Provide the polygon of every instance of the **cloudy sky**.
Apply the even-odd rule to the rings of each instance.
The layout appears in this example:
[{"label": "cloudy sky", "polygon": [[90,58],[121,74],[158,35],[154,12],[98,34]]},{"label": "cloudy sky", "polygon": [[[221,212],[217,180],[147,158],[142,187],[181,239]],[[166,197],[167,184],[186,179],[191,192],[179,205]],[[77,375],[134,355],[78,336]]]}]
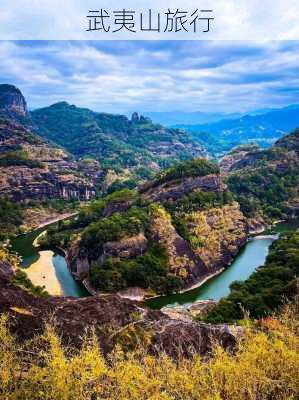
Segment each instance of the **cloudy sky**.
[{"label": "cloudy sky", "polygon": [[10,83],[19,87],[23,92],[31,109],[40,107],[64,100],[70,103],[100,111],[120,113],[127,113],[134,110],[142,112],[155,111],[167,111],[242,112],[269,107],[276,107],[299,103],[299,41],[250,42],[202,41],[69,41],[42,41],[26,42],[0,41],[0,83]]}]

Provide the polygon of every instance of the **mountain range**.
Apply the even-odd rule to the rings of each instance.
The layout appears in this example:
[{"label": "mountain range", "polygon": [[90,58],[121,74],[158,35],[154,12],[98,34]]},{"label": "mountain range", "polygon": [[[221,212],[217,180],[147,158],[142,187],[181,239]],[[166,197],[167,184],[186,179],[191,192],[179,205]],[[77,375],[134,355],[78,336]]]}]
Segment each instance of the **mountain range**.
[{"label": "mountain range", "polygon": [[155,124],[149,119],[134,113],[130,119],[123,115],[115,115],[103,113],[98,113],[63,102],[31,112],[32,121],[38,134],[59,144],[77,157],[91,156],[100,162],[103,167],[116,170],[127,169],[138,176],[146,174],[150,175],[152,170],[156,170],[169,165],[175,161],[201,156],[205,153],[202,146],[195,142],[188,133],[177,129],[168,128]]},{"label": "mountain range", "polygon": [[193,139],[204,146],[212,154],[218,158],[233,148],[241,144],[250,143],[255,143],[264,148],[270,147],[276,141],[286,134],[299,126],[299,105],[294,105],[285,108],[269,110],[261,110],[253,115],[245,115],[237,118],[221,120],[216,122],[201,124],[173,124],[174,127],[186,130],[192,134]]},{"label": "mountain range", "polygon": [[161,112],[163,111],[148,112],[144,112],[145,116],[151,118],[155,122],[163,125],[169,127],[177,125],[183,125],[204,124],[216,122],[227,119],[234,119],[239,118],[244,114],[238,113],[223,113],[203,112],[199,111],[191,112],[183,112],[178,110],[176,111],[169,111]]},{"label": "mountain range", "polygon": [[[96,190],[105,191],[112,185],[136,186],[138,181],[149,178],[161,169],[175,162],[205,155],[203,147],[194,141],[189,134],[181,130],[168,128],[153,123],[149,119],[134,113],[130,120],[126,116],[98,113],[63,102],[30,112],[24,97],[19,89],[11,85],[3,84],[0,88],[0,113],[1,123],[0,128],[1,142],[0,152],[2,171],[0,192],[7,197],[22,200],[30,198],[38,199],[54,197],[87,199],[95,195]],[[52,189],[45,183],[50,181]],[[28,146],[28,141],[32,141],[32,146]],[[69,190],[64,186],[67,181]],[[81,188],[80,182],[85,182]]]}]

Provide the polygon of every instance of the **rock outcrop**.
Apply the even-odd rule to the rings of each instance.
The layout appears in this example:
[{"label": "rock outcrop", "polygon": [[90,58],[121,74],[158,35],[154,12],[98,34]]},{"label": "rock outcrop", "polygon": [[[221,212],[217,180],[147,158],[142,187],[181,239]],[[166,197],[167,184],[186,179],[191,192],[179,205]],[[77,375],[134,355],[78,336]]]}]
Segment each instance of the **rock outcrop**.
[{"label": "rock outcrop", "polygon": [[[131,259],[143,255],[147,249],[148,245],[148,239],[142,233],[118,241],[112,242],[106,242],[103,247],[103,251],[100,257],[97,261],[103,263],[106,259],[110,257],[114,259]],[[74,241],[72,245],[66,250],[66,259],[69,269],[76,278],[82,280],[88,277],[90,269],[91,263],[90,257],[87,249],[82,249],[77,241]]]},{"label": "rock outcrop", "polygon": [[90,261],[88,256],[88,252],[84,249],[81,249],[77,241],[75,241],[68,248],[66,251],[66,260],[69,269],[76,279],[83,280],[88,277],[90,269]]},{"label": "rock outcrop", "polygon": [[63,150],[52,147],[30,131],[12,120],[2,119],[0,121],[0,196],[8,198],[14,201],[26,201],[31,199],[38,200],[61,198],[66,200],[71,199],[90,200],[95,194],[94,182],[87,176],[82,173],[77,162],[71,159]]},{"label": "rock outcrop", "polygon": [[183,239],[176,231],[171,221],[170,215],[161,207],[157,207],[151,221],[151,233],[153,240],[157,241],[165,250],[168,256],[170,270],[183,279],[186,288],[199,283],[223,268],[230,264],[234,257],[238,252],[241,246],[245,244],[248,236],[248,228],[246,219],[240,211],[239,205],[236,202],[230,205],[226,205],[221,208],[212,208],[206,211],[193,212],[184,214],[184,217],[187,228],[190,241]]},{"label": "rock outcrop", "polygon": [[202,279],[209,274],[209,270],[199,257],[194,253],[189,242],[183,239],[176,231],[172,223],[170,215],[165,210],[162,206],[157,206],[152,213],[150,226],[151,238],[163,248],[167,254],[169,267],[172,273],[182,278],[186,285],[193,283],[195,281],[199,282]]},{"label": "rock outcrop", "polygon": [[12,85],[6,84],[0,84],[0,114],[3,112],[11,116],[20,117],[27,117],[28,113],[27,105],[25,99],[20,90]]},{"label": "rock outcrop", "polygon": [[220,163],[221,171],[223,175],[226,175],[233,170],[238,163],[242,163],[242,161],[246,156],[250,154],[253,158],[258,157],[258,155],[261,149],[256,145],[242,145],[244,146],[239,146],[234,149],[225,156],[222,159]]},{"label": "rock outcrop", "polygon": [[88,329],[93,329],[98,338],[100,347],[105,354],[109,353],[117,343],[125,349],[131,349],[142,344],[150,353],[166,352],[169,356],[190,355],[195,352],[203,355],[208,355],[215,341],[227,349],[232,348],[236,342],[236,338],[227,326],[223,325],[214,326],[185,321],[172,320],[160,311],[153,311],[134,301],[124,299],[116,295],[97,296],[79,299],[50,297],[44,298],[34,296],[13,284],[10,280],[2,271],[0,266],[0,314],[4,313],[8,315],[11,329],[17,336],[21,340],[32,338],[43,331],[45,322],[55,319],[56,328],[64,343],[78,347],[81,343],[84,332]]},{"label": "rock outcrop", "polygon": [[103,257],[111,257],[115,258],[128,259],[140,256],[145,252],[148,246],[148,241],[146,237],[145,237],[143,233],[139,233],[138,235],[123,239],[119,241],[113,242],[108,242],[104,244],[103,251]]},{"label": "rock outcrop", "polygon": [[145,199],[155,202],[175,201],[183,197],[184,195],[194,191],[198,191],[219,193],[224,191],[226,187],[223,183],[220,176],[215,174],[205,176],[193,177],[184,178],[178,182],[175,181],[167,182],[161,185],[157,185],[155,181],[146,183],[139,188]]},{"label": "rock outcrop", "polygon": [[[214,272],[230,264],[238,252],[241,246],[245,245],[248,235],[248,228],[246,219],[240,210],[239,203],[235,203],[218,208],[212,208],[206,211],[201,211],[192,213],[185,216],[185,220],[190,237],[194,253],[198,256],[210,272]],[[192,238],[196,239],[193,242]]]}]

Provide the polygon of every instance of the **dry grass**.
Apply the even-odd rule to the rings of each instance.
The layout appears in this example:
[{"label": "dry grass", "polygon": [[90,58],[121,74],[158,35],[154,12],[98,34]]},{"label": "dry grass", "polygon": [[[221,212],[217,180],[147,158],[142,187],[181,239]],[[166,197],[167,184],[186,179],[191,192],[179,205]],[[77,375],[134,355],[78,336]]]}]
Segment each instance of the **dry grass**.
[{"label": "dry grass", "polygon": [[237,400],[268,400],[298,400],[299,394],[298,316],[296,304],[286,306],[279,316],[268,318],[257,323],[248,323],[245,334],[234,354],[228,353],[216,346],[212,357],[208,360],[203,360],[197,355],[190,359],[172,360],[164,355],[154,357],[141,352],[124,354],[117,348],[107,361],[100,353],[96,338],[92,335],[86,338],[85,343],[81,350],[75,353],[71,349],[63,348],[53,326],[47,326],[44,335],[20,346],[9,333],[6,318],[2,315],[0,325],[0,400],[85,400],[89,399],[130,400],[218,400],[222,399]]}]

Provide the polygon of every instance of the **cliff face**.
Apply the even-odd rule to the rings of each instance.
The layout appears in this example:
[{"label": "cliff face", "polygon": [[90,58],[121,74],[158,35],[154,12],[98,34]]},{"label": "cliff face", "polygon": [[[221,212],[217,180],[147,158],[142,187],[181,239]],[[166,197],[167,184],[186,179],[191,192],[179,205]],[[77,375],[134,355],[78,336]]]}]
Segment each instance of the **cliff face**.
[{"label": "cliff face", "polygon": [[94,196],[95,192],[94,186],[91,179],[81,172],[77,162],[73,160],[62,150],[51,146],[25,128],[15,122],[5,119],[0,119],[0,196],[9,198],[15,201],[24,201],[32,199],[39,200],[59,198],[66,199],[70,199],[74,198],[84,200],[89,200]]},{"label": "cliff face", "polygon": [[175,201],[181,198],[185,195],[190,193],[194,191],[211,192],[216,193],[223,192],[226,188],[221,179],[219,175],[211,174],[206,176],[200,177],[189,177],[181,179],[179,182],[175,181],[166,182],[166,183],[156,186],[154,182],[146,183],[140,187],[140,190],[143,194],[144,198],[150,201],[156,202]]},{"label": "cliff face", "polygon": [[199,282],[203,278],[208,275],[209,270],[205,264],[194,252],[189,242],[179,235],[174,227],[170,216],[163,207],[159,206],[153,210],[150,225],[151,238],[160,245],[166,252],[168,259],[169,268],[175,275],[180,277],[184,282],[187,285],[195,281]]},{"label": "cliff face", "polygon": [[208,210],[195,212],[185,216],[185,220],[190,237],[196,240],[191,240],[195,254],[199,257],[210,272],[216,272],[230,263],[238,252],[241,246],[245,244],[248,234],[247,221],[241,211],[238,203],[233,203],[219,208],[212,208]]},{"label": "cliff face", "polygon": [[237,164],[246,158],[250,155],[252,159],[256,159],[261,150],[258,146],[254,145],[242,145],[244,146],[239,146],[234,149],[225,156],[222,159],[220,163],[221,171],[222,175],[226,175],[234,169]]},{"label": "cliff face", "polygon": [[202,281],[211,275],[219,271],[230,263],[238,252],[241,246],[245,245],[248,235],[248,229],[246,219],[240,210],[238,203],[233,203],[225,206],[202,211],[188,213],[184,213],[183,217],[187,230],[188,240],[183,239],[176,231],[171,221],[170,215],[160,206],[151,220],[151,230],[153,239],[159,243],[167,252],[170,269],[177,275],[183,279],[185,288]]},{"label": "cliff face", "polygon": [[[115,288],[123,289],[129,286],[140,286],[162,292],[170,290],[166,284],[161,289],[161,283],[156,283],[156,276],[147,280],[147,274],[158,273],[160,282],[171,279],[173,285],[179,281],[182,288],[188,288],[203,281],[228,265],[248,238],[248,227],[246,219],[240,210],[239,204],[231,200],[219,174],[215,173],[202,176],[185,176],[160,183],[156,181],[142,185],[138,194],[123,196],[121,192],[117,195],[119,201],[105,200],[101,212],[97,217],[98,223],[90,224],[71,241],[67,251],[67,261],[72,272],[81,279],[88,277],[92,269],[92,282],[98,282],[105,291],[101,282],[106,279],[106,274],[115,280]],[[138,271],[144,267],[149,268],[148,272]],[[154,257],[159,257],[159,268]],[[97,277],[98,272],[104,274],[101,278]],[[142,277],[134,280],[131,276]]]},{"label": "cliff face", "polygon": [[20,117],[24,117],[28,116],[28,112],[27,105],[25,99],[20,90],[12,85],[4,84],[0,84],[0,113],[3,112],[11,116]]}]

